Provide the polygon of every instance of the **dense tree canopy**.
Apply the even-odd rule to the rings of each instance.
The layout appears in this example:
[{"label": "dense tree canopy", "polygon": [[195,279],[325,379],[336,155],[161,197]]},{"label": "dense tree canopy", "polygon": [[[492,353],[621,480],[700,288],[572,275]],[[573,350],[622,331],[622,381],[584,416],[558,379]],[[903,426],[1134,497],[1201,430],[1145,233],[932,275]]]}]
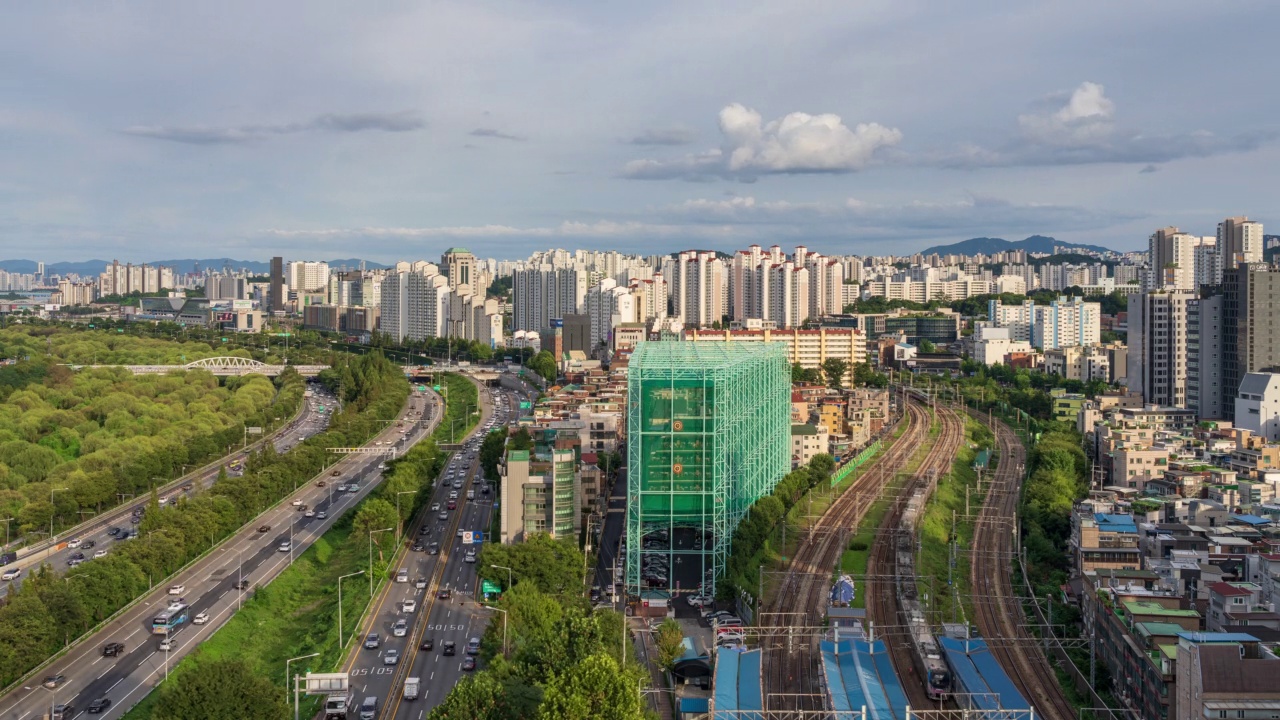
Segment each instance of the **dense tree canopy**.
[{"label": "dense tree canopy", "polygon": [[280,687],[270,679],[256,674],[246,661],[234,657],[207,661],[201,667],[201,671],[182,673],[174,682],[163,684],[155,715],[166,720],[241,720],[248,717],[263,720],[285,720],[291,716]]},{"label": "dense tree canopy", "polygon": [[526,364],[528,368],[542,377],[549,383],[554,382],[558,375],[557,359],[548,351],[544,350],[534,355]]},{"label": "dense tree canopy", "polygon": [[508,581],[507,572],[490,566],[497,565],[513,568],[512,578],[515,584],[531,583],[542,592],[554,595],[565,594],[581,594],[584,556],[572,539],[552,539],[547,533],[536,533],[526,537],[523,543],[509,545],[494,543],[486,543],[481,550],[480,561],[477,565],[480,576],[506,588]]}]

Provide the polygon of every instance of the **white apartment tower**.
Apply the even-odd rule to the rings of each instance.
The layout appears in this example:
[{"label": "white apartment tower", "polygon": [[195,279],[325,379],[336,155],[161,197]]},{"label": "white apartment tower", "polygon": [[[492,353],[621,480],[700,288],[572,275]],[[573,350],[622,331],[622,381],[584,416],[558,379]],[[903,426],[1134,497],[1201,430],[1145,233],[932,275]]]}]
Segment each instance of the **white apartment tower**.
[{"label": "white apartment tower", "polygon": [[1263,263],[1263,226],[1260,222],[1251,221],[1246,217],[1229,217],[1219,223],[1217,229],[1217,244],[1223,259],[1223,269],[1233,269],[1244,263]]},{"label": "white apartment tower", "polygon": [[679,254],[671,265],[673,271],[671,279],[671,315],[686,326],[705,327],[721,320],[725,314],[725,303],[727,292],[727,282],[724,264],[713,252],[686,251]]},{"label": "white apartment tower", "polygon": [[640,321],[637,299],[629,287],[620,287],[614,279],[607,277],[588,291],[586,297],[586,308],[590,321],[590,346],[593,351],[597,348],[608,343],[612,336],[612,330],[622,323],[636,322]]},{"label": "white apartment tower", "polygon": [[769,312],[768,319],[772,319],[779,328],[792,328],[799,327],[808,319],[810,310],[810,295],[809,272],[805,267],[797,267],[795,263],[788,261],[771,266],[768,270],[770,278]]},{"label": "white apartment tower", "polygon": [[583,305],[587,287],[586,283],[587,275],[585,270],[574,268],[555,268],[549,264],[541,264],[534,267],[515,271],[513,275],[513,330],[522,330],[538,332],[549,327],[551,318],[561,318],[566,314],[576,314]]},{"label": "white apartment tower", "polygon": [[1148,289],[1189,290],[1195,288],[1195,254],[1194,249],[1199,243],[1198,237],[1179,231],[1177,227],[1166,227],[1158,230],[1149,237],[1150,276]]}]

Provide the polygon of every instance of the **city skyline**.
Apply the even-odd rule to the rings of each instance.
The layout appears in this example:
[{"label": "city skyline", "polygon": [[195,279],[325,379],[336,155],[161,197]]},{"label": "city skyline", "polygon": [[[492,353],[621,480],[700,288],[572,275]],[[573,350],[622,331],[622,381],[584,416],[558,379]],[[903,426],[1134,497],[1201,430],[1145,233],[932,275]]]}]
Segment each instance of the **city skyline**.
[{"label": "city skyline", "polygon": [[[520,257],[535,249],[559,246],[653,252],[805,244],[831,254],[900,254],[981,235],[1017,239],[1034,233],[1122,250],[1143,250],[1152,228],[1169,225],[1204,234],[1223,216],[1246,213],[1266,223],[1272,213],[1276,129],[1261,122],[1276,99],[1253,81],[1277,64],[1257,42],[1216,54],[1208,40],[1277,18],[1280,9],[1258,2],[1224,8],[1181,2],[1162,5],[1158,15],[1137,7],[1025,8],[995,3],[928,9],[819,3],[795,13],[792,6],[656,5],[616,8],[562,2],[533,9],[501,3],[404,6],[321,15],[278,4],[267,11],[231,6],[211,17],[184,7],[5,8],[2,35],[16,82],[0,93],[0,236],[5,256],[53,262],[90,258],[352,256],[387,263],[464,244],[481,257]],[[1246,101],[1252,113],[1211,113],[1224,96]]]}]

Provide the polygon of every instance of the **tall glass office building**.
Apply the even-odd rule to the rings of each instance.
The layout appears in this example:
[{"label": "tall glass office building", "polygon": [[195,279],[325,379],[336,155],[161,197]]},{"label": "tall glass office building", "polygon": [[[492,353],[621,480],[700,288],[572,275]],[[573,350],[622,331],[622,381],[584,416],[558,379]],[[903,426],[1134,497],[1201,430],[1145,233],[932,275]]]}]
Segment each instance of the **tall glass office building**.
[{"label": "tall glass office building", "polygon": [[790,468],[790,372],[784,343],[751,344],[675,342],[641,342],[630,358],[628,388],[628,492],[624,578],[629,594],[652,589],[714,593],[715,583],[724,571],[734,529],[753,501],[770,492]]}]

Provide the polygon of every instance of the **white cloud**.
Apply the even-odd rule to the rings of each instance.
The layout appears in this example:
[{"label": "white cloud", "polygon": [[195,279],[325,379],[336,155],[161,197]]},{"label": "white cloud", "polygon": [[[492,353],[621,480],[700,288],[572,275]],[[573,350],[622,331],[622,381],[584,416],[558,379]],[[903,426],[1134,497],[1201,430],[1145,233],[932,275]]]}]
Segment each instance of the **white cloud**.
[{"label": "white cloud", "polygon": [[1116,123],[1116,104],[1106,96],[1104,85],[1086,81],[1070,92],[1051,95],[1039,101],[1040,111],[1021,115],[1017,118],[1018,132],[1016,138],[1000,147],[988,148],[971,142],[940,156],[920,158],[920,163],[955,168],[1133,163],[1152,167],[1178,159],[1202,157],[1253,150],[1277,138],[1277,133],[1269,129],[1230,136],[1220,136],[1205,130],[1160,134],[1125,128]]},{"label": "white cloud", "polygon": [[622,176],[634,179],[659,179],[680,178],[698,180],[720,177],[750,182],[763,174],[844,173],[861,170],[872,162],[877,151],[898,144],[903,137],[899,130],[874,123],[861,123],[850,129],[838,115],[827,113],[818,115],[796,112],[766,123],[757,111],[734,102],[719,112],[719,125],[723,140],[722,147],[668,161],[647,159],[633,161],[624,166]]}]

